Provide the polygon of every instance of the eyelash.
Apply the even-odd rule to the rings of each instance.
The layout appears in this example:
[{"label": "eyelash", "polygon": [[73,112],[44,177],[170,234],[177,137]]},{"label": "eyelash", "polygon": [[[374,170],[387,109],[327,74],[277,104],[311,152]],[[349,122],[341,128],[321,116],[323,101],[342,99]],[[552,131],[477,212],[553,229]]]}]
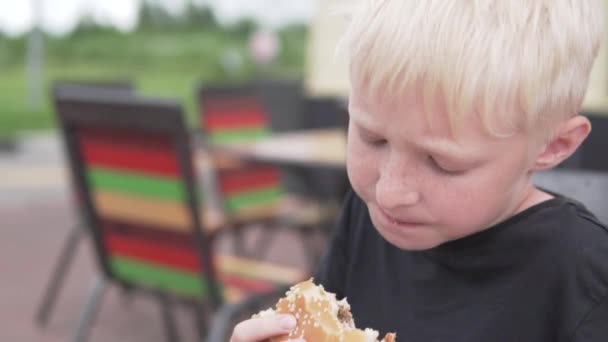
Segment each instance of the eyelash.
[{"label": "eyelash", "polygon": [[[453,171],[444,169],[433,157],[429,155],[428,159],[431,166],[434,170],[444,175],[449,176],[456,176],[464,174],[466,172],[463,170],[459,170]],[[386,144],[387,140],[383,139],[363,138],[362,140],[368,145],[374,148],[379,148]]]},{"label": "eyelash", "polygon": [[384,145],[387,141],[384,139],[373,139],[365,138],[363,139],[365,143],[373,147],[380,147]]},{"label": "eyelash", "polygon": [[449,176],[456,176],[461,175],[466,171],[461,170],[457,170],[455,171],[451,170],[447,170],[439,165],[435,159],[431,156],[428,156],[429,161],[432,167],[437,171],[442,174]]}]

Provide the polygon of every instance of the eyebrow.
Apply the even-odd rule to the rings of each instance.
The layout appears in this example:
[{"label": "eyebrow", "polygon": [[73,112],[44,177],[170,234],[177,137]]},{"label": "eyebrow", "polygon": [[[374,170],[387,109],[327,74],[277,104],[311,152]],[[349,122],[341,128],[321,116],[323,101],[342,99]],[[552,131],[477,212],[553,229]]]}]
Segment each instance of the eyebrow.
[{"label": "eyebrow", "polygon": [[[412,145],[419,149],[427,151],[431,154],[440,158],[444,158],[449,161],[457,159],[467,162],[472,162],[479,159],[480,149],[465,149],[460,145],[446,138],[435,138],[418,141],[411,142]],[[369,115],[356,115],[359,113],[366,113],[359,108],[352,106],[350,111],[351,120],[366,134],[373,135],[377,135],[374,123],[373,122]]]},{"label": "eyebrow", "polygon": [[358,126],[362,127],[365,131],[371,131],[368,133],[373,133],[375,124],[373,123],[373,119],[370,118],[374,117],[368,113],[360,108],[351,103],[349,103],[348,109],[350,120],[354,121]]},{"label": "eyebrow", "polygon": [[461,146],[447,139],[435,139],[432,141],[429,140],[412,143],[417,147],[427,151],[431,154],[440,158],[444,158],[449,161],[453,160],[456,161],[473,162],[479,160],[481,151],[478,149],[465,149]]}]

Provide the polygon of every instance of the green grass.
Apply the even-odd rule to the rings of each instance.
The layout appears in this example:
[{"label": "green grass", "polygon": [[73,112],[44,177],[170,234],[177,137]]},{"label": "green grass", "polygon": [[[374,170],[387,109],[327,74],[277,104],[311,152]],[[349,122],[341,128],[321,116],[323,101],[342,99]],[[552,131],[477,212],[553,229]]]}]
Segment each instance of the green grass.
[{"label": "green grass", "polygon": [[[247,41],[238,37],[232,37],[221,31],[166,32],[137,32],[130,34],[100,32],[63,38],[45,37],[45,62],[43,75],[44,98],[40,108],[34,108],[29,100],[26,69],[24,65],[26,44],[25,37],[11,40],[0,37],[0,138],[15,135],[25,131],[53,129],[56,125],[50,97],[50,88],[55,80],[132,80],[140,94],[152,96],[174,98],[183,105],[191,125],[197,125],[197,106],[195,100],[195,91],[201,83],[223,82],[250,78],[254,73],[253,63],[247,56]],[[301,76],[304,63],[305,30],[289,28],[279,35],[285,48],[272,72],[274,75]],[[236,73],[228,74],[222,65],[227,50],[242,56],[242,66]]]},{"label": "green grass", "polygon": [[12,135],[23,131],[51,129],[55,127],[55,118],[49,94],[53,80],[94,80],[129,79],[134,81],[139,92],[145,95],[173,98],[183,104],[191,125],[196,123],[196,107],[194,97],[195,85],[199,83],[199,73],[195,70],[159,70],[143,71],[81,65],[74,65],[67,67],[48,67],[44,74],[44,97],[39,109],[35,109],[29,102],[28,87],[24,68],[17,68],[3,72],[0,81],[0,135]]}]

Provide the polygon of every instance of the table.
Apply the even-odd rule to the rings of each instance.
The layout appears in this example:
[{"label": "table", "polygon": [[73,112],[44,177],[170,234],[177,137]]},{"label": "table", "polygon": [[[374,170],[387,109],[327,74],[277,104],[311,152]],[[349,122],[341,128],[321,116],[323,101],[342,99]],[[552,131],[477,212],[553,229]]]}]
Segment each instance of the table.
[{"label": "table", "polygon": [[229,169],[231,163],[236,163],[240,160],[265,163],[283,168],[297,183],[303,184],[305,192],[314,197],[341,199],[349,186],[346,176],[346,131],[342,128],[326,128],[324,129],[310,129],[276,133],[255,142],[215,145],[211,145],[206,148],[197,148],[197,159],[200,166],[202,160],[210,158],[210,154],[221,169],[223,164]]},{"label": "table", "polygon": [[215,145],[211,145],[210,149],[214,155],[236,157],[241,159],[261,162],[283,166],[298,166],[308,168],[315,168],[345,170],[346,160],[346,133],[344,129],[328,129],[301,130],[282,133],[276,133],[268,137],[255,142]]}]

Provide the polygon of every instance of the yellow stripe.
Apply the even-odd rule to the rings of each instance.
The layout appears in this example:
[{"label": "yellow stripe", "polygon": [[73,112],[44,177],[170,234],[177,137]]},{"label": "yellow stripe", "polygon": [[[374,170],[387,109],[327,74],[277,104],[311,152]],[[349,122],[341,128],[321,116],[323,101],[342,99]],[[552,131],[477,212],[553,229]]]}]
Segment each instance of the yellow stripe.
[{"label": "yellow stripe", "polygon": [[237,210],[230,214],[232,218],[238,221],[246,221],[265,218],[274,217],[280,213],[282,202],[277,200],[276,202],[256,204],[250,205]]},{"label": "yellow stripe", "polygon": [[301,270],[290,267],[277,266],[277,265],[259,261],[253,261],[231,256],[221,255],[216,257],[217,266],[222,272],[233,273],[256,279],[265,280],[277,283],[292,284],[302,281],[307,274]]},{"label": "yellow stripe", "polygon": [[231,287],[224,287],[223,294],[227,302],[231,303],[235,303],[239,302],[245,298],[246,294],[246,293],[239,289]]},{"label": "yellow stripe", "polygon": [[99,190],[94,193],[94,204],[101,216],[137,223],[147,224],[174,231],[189,231],[193,225],[187,209],[183,204],[172,201],[166,201],[146,198],[141,196],[124,194],[108,191]]}]

